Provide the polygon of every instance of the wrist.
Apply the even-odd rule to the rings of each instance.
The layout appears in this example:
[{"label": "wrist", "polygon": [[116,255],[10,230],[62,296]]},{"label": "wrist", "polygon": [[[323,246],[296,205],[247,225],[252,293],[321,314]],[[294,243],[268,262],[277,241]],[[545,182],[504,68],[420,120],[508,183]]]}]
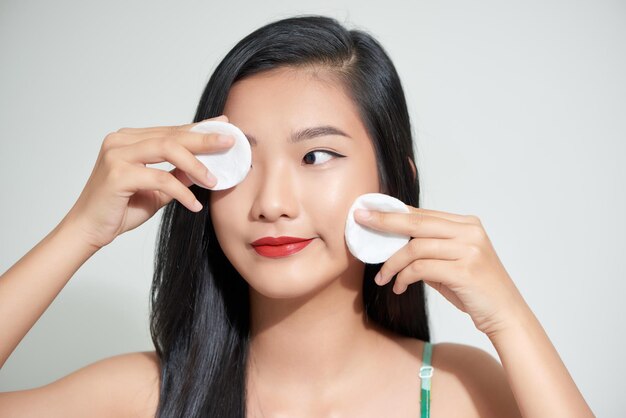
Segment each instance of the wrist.
[{"label": "wrist", "polygon": [[536,320],[534,313],[521,296],[517,303],[509,307],[504,317],[498,325],[498,327],[485,333],[494,345],[500,340],[525,331],[529,329]]},{"label": "wrist", "polygon": [[78,250],[87,256],[90,256],[97,252],[101,247],[90,242],[84,228],[82,228],[79,222],[70,218],[66,217],[54,228],[51,234],[55,239],[61,240],[67,243],[72,243],[75,250]]}]

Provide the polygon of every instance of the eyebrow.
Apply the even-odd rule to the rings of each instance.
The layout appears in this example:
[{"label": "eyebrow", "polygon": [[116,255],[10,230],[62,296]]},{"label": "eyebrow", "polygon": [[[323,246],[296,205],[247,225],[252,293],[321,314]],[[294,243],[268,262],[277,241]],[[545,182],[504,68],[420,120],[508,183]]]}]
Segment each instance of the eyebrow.
[{"label": "eyebrow", "polygon": [[[290,143],[298,143],[303,141],[312,139],[317,137],[324,136],[332,135],[343,136],[347,138],[351,138],[349,135],[337,128],[329,125],[320,126],[305,128],[300,130],[292,133],[288,141]],[[257,145],[257,141],[255,137],[249,134],[245,133],[244,134],[248,139],[252,146]]]}]

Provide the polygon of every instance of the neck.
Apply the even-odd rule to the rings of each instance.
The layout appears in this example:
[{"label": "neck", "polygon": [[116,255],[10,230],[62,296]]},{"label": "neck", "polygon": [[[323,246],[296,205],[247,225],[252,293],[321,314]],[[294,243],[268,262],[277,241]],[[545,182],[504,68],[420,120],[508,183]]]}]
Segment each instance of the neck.
[{"label": "neck", "polygon": [[362,300],[362,279],[364,266],[360,265],[313,293],[298,298],[284,299],[269,299],[250,288],[250,309],[251,319],[249,357],[249,376],[252,381],[259,382],[261,387],[276,390],[283,388],[308,394],[312,397],[331,397],[330,387],[334,393],[345,384],[346,389],[363,375],[364,370],[381,353],[383,332],[380,326],[367,321]]}]

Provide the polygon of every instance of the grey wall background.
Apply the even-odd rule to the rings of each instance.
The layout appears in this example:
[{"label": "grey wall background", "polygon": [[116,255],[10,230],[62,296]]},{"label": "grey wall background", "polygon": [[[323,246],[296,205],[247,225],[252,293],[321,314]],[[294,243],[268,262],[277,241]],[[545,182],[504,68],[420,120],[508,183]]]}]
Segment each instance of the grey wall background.
[{"label": "grey wall background", "polygon": [[[191,123],[201,92],[218,62],[240,38],[269,21],[299,13],[329,14],[352,27],[369,30],[387,48],[402,78],[413,121],[423,191],[422,207],[479,216],[503,262],[547,332],[588,402],[599,417],[624,416],[626,400],[622,395],[626,341],[622,320],[626,273],[625,237],[626,129],[626,4],[622,1],[527,1],[520,4],[498,1],[377,2],[349,1],[305,1],[227,2],[193,1],[164,2],[0,1],[0,187],[3,193],[0,208],[0,271],[4,272],[47,234],[73,205],[89,176],[104,136],[120,128]],[[99,359],[128,351],[153,350],[148,330],[148,294],[159,213],[144,225],[118,238],[85,263],[0,370],[0,391],[15,390],[43,385]],[[453,341],[481,347],[498,357],[488,338],[475,329],[470,318],[429,288],[434,342]]]}]

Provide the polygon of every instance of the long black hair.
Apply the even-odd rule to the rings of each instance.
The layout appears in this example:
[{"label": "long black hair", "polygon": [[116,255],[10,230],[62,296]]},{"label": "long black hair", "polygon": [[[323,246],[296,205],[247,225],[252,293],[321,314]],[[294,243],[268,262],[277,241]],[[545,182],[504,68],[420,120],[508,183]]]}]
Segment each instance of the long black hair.
[{"label": "long black hair", "polygon": [[[161,366],[161,381],[157,417],[246,417],[246,366],[249,338],[249,286],[225,256],[218,243],[208,208],[197,213],[190,211],[174,199],[164,209],[157,239],[154,276],[151,291],[150,331]],[[280,67],[318,68],[332,74],[351,96],[374,146],[382,192],[393,196],[414,207],[419,207],[419,172],[414,176],[409,160],[415,164],[410,123],[405,97],[396,69],[382,46],[366,31],[345,29],[336,19],[314,15],[303,15],[272,22],[254,31],[235,45],[219,64],[210,78],[198,105],[194,123],[221,115],[231,86],[237,81],[257,73]],[[394,294],[392,289],[395,278],[382,288],[372,281],[382,264],[366,264],[364,273],[363,296],[367,318],[400,335],[431,341],[423,281],[413,284],[401,295]],[[193,185],[191,189],[200,201],[209,203],[209,190]]]}]

